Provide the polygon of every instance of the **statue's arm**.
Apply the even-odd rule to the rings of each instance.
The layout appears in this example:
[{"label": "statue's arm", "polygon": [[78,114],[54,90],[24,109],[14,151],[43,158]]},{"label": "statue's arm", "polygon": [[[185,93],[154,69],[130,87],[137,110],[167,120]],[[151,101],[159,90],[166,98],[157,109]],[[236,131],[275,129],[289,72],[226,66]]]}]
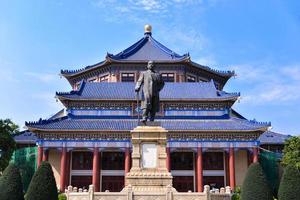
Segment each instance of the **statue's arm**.
[{"label": "statue's arm", "polygon": [[137,92],[140,90],[142,83],[143,85],[144,79],[144,73],[140,73],[140,75],[135,87],[135,91]]},{"label": "statue's arm", "polygon": [[163,79],[161,74],[160,73],[159,78],[160,83],[159,86],[160,84],[159,91],[162,90],[165,84],[164,80]]}]

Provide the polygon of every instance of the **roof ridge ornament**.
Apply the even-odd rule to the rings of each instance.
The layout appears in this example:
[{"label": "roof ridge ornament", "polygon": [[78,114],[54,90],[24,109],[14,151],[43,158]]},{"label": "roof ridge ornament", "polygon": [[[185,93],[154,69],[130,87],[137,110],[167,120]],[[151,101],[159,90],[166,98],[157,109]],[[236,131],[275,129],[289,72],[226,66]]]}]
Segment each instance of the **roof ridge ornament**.
[{"label": "roof ridge ornament", "polygon": [[150,24],[146,24],[144,27],[144,34],[147,35],[152,35],[152,26]]}]

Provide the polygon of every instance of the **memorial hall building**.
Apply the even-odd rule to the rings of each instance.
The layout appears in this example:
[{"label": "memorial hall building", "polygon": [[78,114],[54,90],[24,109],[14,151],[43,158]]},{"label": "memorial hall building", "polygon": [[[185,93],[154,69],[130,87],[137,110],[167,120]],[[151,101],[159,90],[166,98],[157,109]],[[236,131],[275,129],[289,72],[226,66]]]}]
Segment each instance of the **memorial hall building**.
[{"label": "memorial hall building", "polygon": [[235,71],[220,71],[194,62],[188,53],[183,55],[178,54],[154,39],[150,25],[146,25],[141,39],[129,47],[117,54],[107,53],[103,61],[80,69],[72,70],[62,70],[61,74],[71,86],[72,90],[68,92],[56,92],[56,98],[66,107],[50,118],[31,122],[26,122],[27,132],[34,135],[34,141],[38,149],[37,165],[44,161],[49,161],[52,166],[57,184],[62,192],[69,185],[88,188],[92,183],[97,191],[121,191],[125,185],[125,176],[130,171],[132,163],[132,154],[131,131],[138,126],[138,119],[141,113],[140,103],[134,89],[140,73],[145,70],[148,61],[154,61],[156,71],[162,75],[165,85],[160,94],[160,110],[157,114],[155,121],[159,122],[163,128],[167,130],[166,159],[167,170],[171,173],[173,187],[180,192],[202,192],[204,184],[217,188],[227,186],[233,187],[241,185],[248,167],[253,162],[257,162],[261,143],[260,138],[263,134],[266,142],[271,141],[275,133],[269,131],[272,125],[268,122],[258,122],[254,120],[248,120],[231,107],[240,99],[240,93],[230,93],[223,90],[227,81],[235,75]]}]

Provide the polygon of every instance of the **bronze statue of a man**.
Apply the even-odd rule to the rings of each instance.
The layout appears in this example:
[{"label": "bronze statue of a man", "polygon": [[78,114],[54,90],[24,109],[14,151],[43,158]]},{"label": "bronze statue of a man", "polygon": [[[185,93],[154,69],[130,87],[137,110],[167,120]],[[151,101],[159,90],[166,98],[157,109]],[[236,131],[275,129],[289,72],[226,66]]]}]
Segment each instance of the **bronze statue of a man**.
[{"label": "bronze statue of a man", "polygon": [[135,91],[138,92],[142,86],[142,98],[141,107],[143,111],[142,122],[146,122],[148,118],[150,121],[154,121],[155,115],[159,110],[159,93],[162,89],[164,86],[164,82],[161,75],[157,72],[154,69],[155,66],[153,61],[149,61],[147,66],[147,70],[141,73],[135,87]]}]

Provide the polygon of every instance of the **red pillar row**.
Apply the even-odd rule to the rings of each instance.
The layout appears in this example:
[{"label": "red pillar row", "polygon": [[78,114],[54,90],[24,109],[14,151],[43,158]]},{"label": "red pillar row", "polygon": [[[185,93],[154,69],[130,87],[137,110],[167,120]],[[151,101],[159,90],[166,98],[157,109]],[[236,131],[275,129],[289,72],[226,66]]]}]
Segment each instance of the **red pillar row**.
[{"label": "red pillar row", "polygon": [[125,150],[125,176],[130,170],[130,150],[131,149],[127,148]]},{"label": "red pillar row", "polygon": [[166,167],[168,172],[171,172],[171,168],[170,157],[170,149],[168,146],[166,149]]},{"label": "red pillar row", "polygon": [[95,192],[99,192],[100,190],[100,157],[99,148],[97,147],[94,148],[93,159],[93,169],[92,184],[94,185],[95,191]]},{"label": "red pillar row", "polygon": [[67,150],[64,146],[62,149],[61,155],[60,170],[61,174],[60,175],[60,191],[63,192],[64,192],[64,190],[66,186],[66,169],[67,165],[66,167],[67,161]]},{"label": "red pillar row", "polygon": [[48,161],[49,150],[44,150],[43,153],[42,161]]},{"label": "red pillar row", "polygon": [[68,186],[70,185],[70,164],[71,160],[70,162],[71,156],[71,152],[67,152],[67,156],[66,167],[66,181],[65,185]]},{"label": "red pillar row", "polygon": [[203,161],[202,154],[202,148],[200,147],[197,148],[196,166],[196,176],[197,176],[196,178],[197,192],[202,192],[203,190],[203,163],[202,159]]},{"label": "red pillar row", "polygon": [[258,149],[259,148],[255,147],[253,149],[253,163],[259,162],[258,161]]},{"label": "red pillar row", "polygon": [[234,152],[234,148],[231,147],[229,150],[229,178],[230,186],[232,190],[235,188],[235,163]]},{"label": "red pillar row", "polygon": [[43,159],[43,147],[42,146],[38,146],[38,152],[37,163],[37,167],[39,167]]}]

